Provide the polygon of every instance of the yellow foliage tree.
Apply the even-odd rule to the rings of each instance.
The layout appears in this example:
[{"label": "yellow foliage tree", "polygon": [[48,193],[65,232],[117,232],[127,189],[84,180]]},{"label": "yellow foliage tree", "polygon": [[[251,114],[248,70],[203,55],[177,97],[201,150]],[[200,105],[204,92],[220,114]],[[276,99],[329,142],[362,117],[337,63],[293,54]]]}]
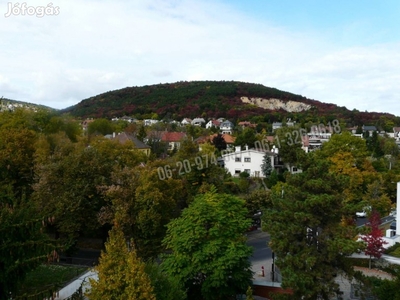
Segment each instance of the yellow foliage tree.
[{"label": "yellow foliage tree", "polygon": [[144,300],[154,300],[156,299],[153,293],[153,288],[150,280],[145,271],[145,264],[138,258],[134,249],[129,249],[125,240],[123,232],[118,226],[114,226],[109,235],[109,239],[105,245],[106,251],[102,253],[99,264],[96,268],[98,275],[98,280],[90,279],[90,283],[91,287],[86,295],[90,300],[111,299]]}]

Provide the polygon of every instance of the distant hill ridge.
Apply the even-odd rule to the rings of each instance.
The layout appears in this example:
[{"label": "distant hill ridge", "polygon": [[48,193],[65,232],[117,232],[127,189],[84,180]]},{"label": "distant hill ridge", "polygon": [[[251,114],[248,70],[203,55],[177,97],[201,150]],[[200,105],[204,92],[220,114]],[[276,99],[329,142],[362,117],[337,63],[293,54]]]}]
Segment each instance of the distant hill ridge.
[{"label": "distant hill ridge", "polygon": [[47,106],[21,101],[8,99],[6,98],[0,98],[0,112],[7,111],[12,111],[16,109],[17,108],[27,108],[35,110],[40,109],[44,109],[54,111],[56,110]]},{"label": "distant hill ridge", "polygon": [[179,81],[181,82],[150,85],[138,87],[129,87],[107,92],[91,97],[61,111],[81,118],[91,117],[96,118],[109,118],[127,115],[144,116],[156,113],[160,119],[162,118],[180,120],[186,117],[191,118],[199,117],[212,118],[224,117],[234,121],[255,118],[262,119],[266,122],[280,121],[285,118],[298,119],[315,119],[332,120],[338,118],[343,119],[351,125],[378,125],[382,118],[392,120],[396,125],[400,125],[400,118],[387,113],[363,112],[356,110],[351,111],[344,107],[340,107],[334,104],[325,103],[288,92],[258,84],[234,81]]}]

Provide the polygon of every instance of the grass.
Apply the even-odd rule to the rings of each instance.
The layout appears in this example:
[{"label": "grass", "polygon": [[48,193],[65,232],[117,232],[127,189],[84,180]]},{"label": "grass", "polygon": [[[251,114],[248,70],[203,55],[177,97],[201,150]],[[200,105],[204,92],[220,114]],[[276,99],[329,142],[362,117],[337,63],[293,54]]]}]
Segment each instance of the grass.
[{"label": "grass", "polygon": [[395,244],[387,249],[386,248],[385,254],[386,254],[396,257],[400,258],[400,243],[395,243]]},{"label": "grass", "polygon": [[36,269],[27,274],[27,276],[25,280],[21,286],[20,290],[17,295],[18,296],[38,294],[43,292],[59,290],[67,284],[73,279],[87,270],[87,267],[66,266],[58,265],[41,265]]}]

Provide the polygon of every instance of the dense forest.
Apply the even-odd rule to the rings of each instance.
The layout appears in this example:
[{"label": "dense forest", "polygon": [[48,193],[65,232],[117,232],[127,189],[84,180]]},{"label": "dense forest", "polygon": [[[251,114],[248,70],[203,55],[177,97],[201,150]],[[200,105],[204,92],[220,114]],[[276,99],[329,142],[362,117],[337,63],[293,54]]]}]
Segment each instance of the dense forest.
[{"label": "dense forest", "polygon": [[[140,118],[148,118],[155,113],[162,119],[170,119],[181,120],[186,117],[190,118],[199,117],[215,118],[224,117],[233,121],[248,120],[259,122],[272,122],[290,118],[301,123],[311,120],[316,121],[328,122],[334,119],[343,119],[348,126],[374,125],[380,127],[389,122],[394,125],[400,125],[400,118],[390,114],[367,112],[361,112],[357,110],[348,110],[347,108],[310,99],[305,97],[258,84],[233,81],[182,81],[174,83],[150,85],[139,87],[127,87],[119,90],[111,91],[86,99],[74,106],[67,108],[62,111],[76,117],[110,118],[131,115]],[[248,97],[273,98],[285,101],[297,101],[313,106],[310,110],[297,113],[291,113],[284,110],[268,110],[249,104],[242,103],[240,97]]]}]

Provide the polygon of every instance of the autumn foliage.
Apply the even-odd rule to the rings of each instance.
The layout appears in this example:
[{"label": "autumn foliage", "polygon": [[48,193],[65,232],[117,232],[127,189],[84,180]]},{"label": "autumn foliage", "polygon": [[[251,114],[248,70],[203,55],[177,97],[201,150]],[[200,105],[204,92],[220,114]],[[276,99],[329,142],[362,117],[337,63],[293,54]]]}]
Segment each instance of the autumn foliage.
[{"label": "autumn foliage", "polygon": [[[376,258],[380,258],[384,251],[384,245],[388,243],[382,239],[383,234],[379,227],[380,223],[380,217],[378,212],[374,210],[371,214],[369,218],[369,222],[367,226],[370,230],[369,234],[362,237],[362,239],[366,244],[365,254],[370,256],[370,258],[374,257]],[[371,261],[370,266],[371,268]]]}]

